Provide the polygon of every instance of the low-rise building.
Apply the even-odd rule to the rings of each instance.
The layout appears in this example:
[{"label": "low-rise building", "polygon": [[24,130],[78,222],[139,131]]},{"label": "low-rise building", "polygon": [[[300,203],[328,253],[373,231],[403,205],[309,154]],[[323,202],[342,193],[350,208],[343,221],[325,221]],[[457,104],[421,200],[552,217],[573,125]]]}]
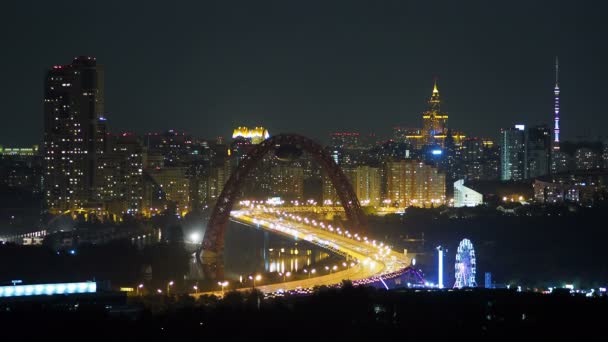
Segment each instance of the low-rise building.
[{"label": "low-rise building", "polygon": [[454,207],[474,207],[483,204],[483,195],[480,193],[464,185],[464,180],[460,179],[454,183]]}]

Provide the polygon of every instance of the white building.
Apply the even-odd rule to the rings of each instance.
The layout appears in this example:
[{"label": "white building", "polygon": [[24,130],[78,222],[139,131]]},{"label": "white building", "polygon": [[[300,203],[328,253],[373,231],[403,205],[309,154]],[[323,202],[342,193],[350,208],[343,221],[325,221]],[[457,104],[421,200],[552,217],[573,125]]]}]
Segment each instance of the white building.
[{"label": "white building", "polygon": [[480,193],[468,187],[464,186],[464,180],[460,179],[454,183],[454,207],[474,207],[483,204],[483,195]]}]

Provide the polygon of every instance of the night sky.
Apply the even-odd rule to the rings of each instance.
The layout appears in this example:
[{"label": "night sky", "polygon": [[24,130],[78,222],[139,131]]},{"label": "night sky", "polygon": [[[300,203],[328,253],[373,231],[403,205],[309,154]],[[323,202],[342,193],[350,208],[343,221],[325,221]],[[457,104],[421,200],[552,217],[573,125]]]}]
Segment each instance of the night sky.
[{"label": "night sky", "polygon": [[46,69],[55,64],[69,64],[75,55],[93,55],[105,68],[106,109],[111,131],[129,130],[141,133],[172,128],[187,131],[201,137],[230,136],[233,127],[240,125],[264,125],[272,133],[297,132],[325,140],[329,130],[375,131],[379,136],[388,136],[394,125],[421,126],[421,114],[431,93],[433,78],[437,77],[445,109],[450,115],[449,126],[472,135],[496,137],[499,128],[522,122],[528,124],[551,123],[555,54],[560,58],[562,101],[562,140],[584,135],[599,136],[608,124],[608,115],[604,108],[608,70],[608,28],[605,21],[606,1],[368,1],[196,1],[188,2],[151,0],[136,4],[129,1],[11,1],[0,10],[3,76],[0,98],[2,117],[0,144],[19,145],[38,143],[42,136],[43,114],[43,82]]}]

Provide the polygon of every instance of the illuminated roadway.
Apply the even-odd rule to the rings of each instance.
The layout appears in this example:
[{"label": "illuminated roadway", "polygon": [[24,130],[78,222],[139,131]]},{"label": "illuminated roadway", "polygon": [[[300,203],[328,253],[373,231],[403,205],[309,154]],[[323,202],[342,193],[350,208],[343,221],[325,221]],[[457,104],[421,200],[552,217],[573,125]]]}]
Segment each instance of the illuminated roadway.
[{"label": "illuminated roadway", "polygon": [[346,268],[341,263],[336,271],[331,271],[322,270],[316,273],[330,272],[329,274],[293,281],[259,286],[255,287],[265,293],[270,293],[311,288],[315,286],[340,284],[342,280],[348,279],[355,282],[360,281],[381,279],[383,275],[399,271],[410,265],[410,258],[403,253],[395,252],[382,243],[331,226],[327,224],[299,216],[298,213],[283,212],[280,208],[271,208],[261,207],[254,209],[246,209],[231,211],[231,219],[236,222],[256,227],[278,234],[298,240],[304,240],[347,257]]}]

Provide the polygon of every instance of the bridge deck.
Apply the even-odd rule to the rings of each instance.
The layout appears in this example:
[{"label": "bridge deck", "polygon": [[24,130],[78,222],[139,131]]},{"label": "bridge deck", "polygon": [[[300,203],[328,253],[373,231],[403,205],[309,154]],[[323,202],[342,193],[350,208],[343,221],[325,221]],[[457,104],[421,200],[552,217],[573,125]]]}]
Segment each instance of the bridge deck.
[{"label": "bridge deck", "polygon": [[[346,269],[342,267],[337,271],[325,275],[299,280],[260,286],[255,287],[265,293],[273,293],[281,290],[286,291],[311,288],[315,286],[339,284],[343,280],[359,281],[392,273],[403,269],[410,265],[410,258],[405,254],[393,251],[389,247],[363,237],[355,236],[347,237],[344,231],[339,233],[322,227],[311,221],[306,222],[293,213],[281,212],[277,209],[258,209],[240,210],[231,212],[231,219],[237,222],[256,227],[278,234],[298,240],[305,240],[318,246],[343,255],[350,259],[355,261],[355,265],[350,268],[350,261]],[[222,292],[212,292],[217,295]]]}]

